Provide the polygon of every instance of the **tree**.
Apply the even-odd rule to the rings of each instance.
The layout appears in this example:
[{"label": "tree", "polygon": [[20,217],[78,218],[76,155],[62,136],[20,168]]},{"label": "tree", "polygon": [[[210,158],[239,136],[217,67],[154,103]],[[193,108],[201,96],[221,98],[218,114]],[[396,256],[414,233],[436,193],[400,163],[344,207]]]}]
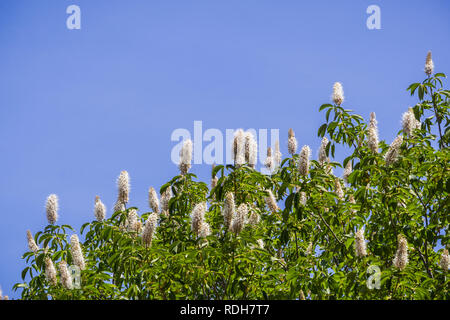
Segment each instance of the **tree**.
[{"label": "tree", "polygon": [[[22,278],[31,277],[31,281],[15,284],[14,289],[22,288],[22,299],[445,299],[449,300],[448,247],[450,174],[449,159],[450,124],[449,113],[450,91],[443,88],[444,73],[432,74],[432,60],[428,55],[425,81],[409,86],[408,91],[419,98],[418,103],[403,114],[403,126],[391,146],[378,139],[377,123],[374,112],[368,125],[362,117],[341,106],[344,100],[342,85],[335,83],[332,103],[319,106],[327,121],[318,129],[318,136],[323,138],[318,160],[310,160],[310,149],[305,145],[298,154],[294,131],[289,131],[289,157],[282,160],[278,151],[271,153],[266,163],[272,174],[264,175],[254,169],[256,145],[251,135],[240,130],[236,133],[233,146],[234,164],[213,166],[211,188],[190,172],[192,145],[186,141],[181,152],[180,174],[160,188],[161,200],[152,188],[149,193],[151,211],[139,214],[136,207],[128,206],[128,173],[122,172],[119,178],[119,194],[115,213],[107,219],[100,199],[96,200],[96,220],[84,224],[79,232],[86,238],[81,246],[73,235],[68,242],[68,231],[75,232],[71,225],[57,225],[57,199],[48,200],[47,211],[50,223],[43,231],[29,236],[29,251],[22,256],[29,265],[22,272]],[[341,163],[333,161],[337,145],[349,155]],[[75,265],[74,270],[79,270],[80,286],[75,285],[68,265]],[[343,179],[336,177],[332,172],[335,167],[344,168]],[[377,287],[367,285],[370,279],[380,280]],[[370,278],[373,269],[382,271],[374,278]]]}]

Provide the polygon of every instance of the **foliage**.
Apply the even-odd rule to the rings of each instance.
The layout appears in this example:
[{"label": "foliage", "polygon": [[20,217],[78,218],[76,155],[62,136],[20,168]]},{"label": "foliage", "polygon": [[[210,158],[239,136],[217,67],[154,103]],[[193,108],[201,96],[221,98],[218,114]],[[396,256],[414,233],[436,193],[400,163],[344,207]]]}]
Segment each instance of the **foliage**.
[{"label": "foliage", "polygon": [[[87,267],[81,273],[81,288],[69,290],[60,285],[50,286],[45,277],[45,256],[49,256],[56,265],[63,260],[73,264],[67,231],[75,232],[69,225],[50,225],[33,237],[41,248],[37,253],[27,252],[22,256],[29,265],[22,271],[22,278],[31,281],[15,284],[14,289],[22,288],[22,299],[298,299],[302,293],[309,299],[450,299],[448,271],[440,268],[440,258],[444,247],[449,244],[448,228],[450,180],[449,155],[450,127],[449,106],[450,92],[441,87],[445,74],[437,73],[421,83],[414,83],[408,89],[412,95],[417,94],[419,101],[413,108],[416,119],[421,121],[421,127],[410,137],[400,131],[404,137],[399,158],[394,164],[387,166],[383,157],[389,146],[383,141],[379,142],[380,153],[372,153],[367,144],[367,126],[362,117],[339,105],[325,104],[320,107],[327,121],[317,130],[320,137],[328,136],[327,155],[334,158],[336,145],[344,145],[349,152],[343,163],[333,162],[324,165],[312,159],[308,177],[298,174],[298,153],[283,160],[279,169],[271,175],[264,175],[248,166],[219,165],[213,169],[212,176],[218,178],[217,186],[211,189],[191,173],[177,176],[160,188],[161,193],[170,187],[173,193],[168,216],[161,214],[151,247],[144,247],[140,233],[123,230],[123,224],[133,207],[115,213],[108,219],[84,224],[79,232],[85,237],[82,247]],[[234,193],[236,207],[242,203],[248,204],[251,211],[260,214],[260,222],[255,226],[247,224],[239,235],[225,229],[222,211],[226,192]],[[201,239],[192,232],[190,214],[196,203],[208,201],[206,220],[211,228],[211,235]],[[345,167],[350,160],[354,168],[343,187],[344,199],[336,193],[335,177],[326,166]],[[409,253],[409,262],[403,271],[392,265],[397,248],[397,240],[400,233],[407,238]],[[358,257],[355,253],[355,232],[363,227],[367,245],[367,257]],[[380,289],[369,289],[366,283],[369,277],[368,268],[374,265],[382,269]],[[272,190],[282,208],[272,213],[266,206],[267,189]],[[140,223],[145,224],[150,212],[139,215]],[[300,191],[307,194],[307,202],[302,204]]]}]

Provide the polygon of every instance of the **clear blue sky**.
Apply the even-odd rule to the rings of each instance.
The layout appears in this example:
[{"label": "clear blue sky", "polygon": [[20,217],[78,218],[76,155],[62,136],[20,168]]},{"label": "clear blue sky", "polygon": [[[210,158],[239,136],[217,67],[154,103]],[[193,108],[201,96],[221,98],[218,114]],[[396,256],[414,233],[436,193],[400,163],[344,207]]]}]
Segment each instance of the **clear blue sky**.
[{"label": "clear blue sky", "polygon": [[[432,50],[436,70],[450,75],[450,3],[446,1],[395,1],[377,0],[365,1],[171,0],[167,1],[129,0],[41,0],[37,1],[1,0],[0,5],[0,160],[2,174],[0,181],[0,285],[6,295],[17,297],[10,288],[20,280],[20,272],[25,265],[20,256],[27,250],[26,229],[35,233],[46,226],[45,199],[52,192],[60,197],[60,223],[70,224],[78,230],[82,223],[93,219],[94,196],[99,195],[107,205],[109,216],[116,197],[115,180],[121,170],[128,170],[132,182],[131,204],[147,209],[147,191],[149,186],[159,187],[178,172],[170,159],[172,131],[177,128],[193,129],[193,120],[203,120],[203,128],[269,128],[280,129],[282,152],[286,154],[287,131],[292,126],[301,145],[310,144],[316,157],[320,142],[316,132],[325,117],[317,112],[320,105],[330,100],[331,88],[335,80],[343,83],[346,99],[344,106],[353,109],[367,119],[371,111],[375,111],[379,122],[380,137],[390,143],[399,129],[401,114],[416,101],[405,90],[410,83],[422,80],[425,57],[428,50]],[[68,30],[66,9],[71,3],[81,7],[81,30]],[[381,7],[381,30],[368,30],[366,9],[371,3]],[[195,165],[192,171],[209,180],[209,166]]]}]

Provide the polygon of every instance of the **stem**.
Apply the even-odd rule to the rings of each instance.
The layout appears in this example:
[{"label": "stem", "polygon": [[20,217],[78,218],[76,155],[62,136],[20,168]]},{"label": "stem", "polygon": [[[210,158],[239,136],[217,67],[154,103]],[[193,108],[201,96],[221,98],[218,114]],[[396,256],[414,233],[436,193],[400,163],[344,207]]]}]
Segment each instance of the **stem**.
[{"label": "stem", "polygon": [[393,227],[395,235],[396,240],[398,235],[397,231],[396,226],[396,225],[393,220],[392,217],[392,212],[390,212],[389,217],[391,223]]},{"label": "stem", "polygon": [[427,207],[430,200],[429,200],[427,204],[424,203],[417,190],[413,184],[411,184],[424,209],[425,215],[424,213],[425,221],[425,238],[423,242],[423,244],[425,248],[425,254],[424,256],[418,247],[419,252],[423,262],[428,274],[432,279],[434,277],[433,276],[429,267],[428,251],[427,236],[429,223],[428,220],[428,212]]},{"label": "stem", "polygon": [[[227,291],[231,278],[232,273],[233,273],[235,258],[235,248],[233,243],[232,258],[232,260],[231,267],[228,278],[226,284],[224,292],[224,298],[227,293]],[[229,298],[231,299],[230,295]],[[221,299],[224,300],[224,299],[225,298]]]},{"label": "stem", "polygon": [[433,276],[430,269],[429,268],[428,258],[426,254],[424,258],[424,254],[421,252],[420,248],[417,248],[420,257],[426,269],[427,273],[431,279]]},{"label": "stem", "polygon": [[439,144],[439,148],[442,149],[443,145],[442,134],[441,123],[441,119],[438,113],[438,112],[435,100],[433,93],[433,90],[430,86],[430,93],[432,100],[433,107],[436,118],[436,119],[438,126],[439,133],[440,139]]},{"label": "stem", "polygon": [[395,279],[397,280],[396,283],[396,284],[392,292],[392,298],[394,298],[396,290],[397,290],[398,286],[398,285],[400,281],[399,277],[395,276],[394,280]]},{"label": "stem", "polygon": [[319,216],[328,229],[330,231],[337,242],[342,245],[342,243],[338,238],[329,225],[325,220],[321,214],[319,213],[321,212],[317,212]]}]

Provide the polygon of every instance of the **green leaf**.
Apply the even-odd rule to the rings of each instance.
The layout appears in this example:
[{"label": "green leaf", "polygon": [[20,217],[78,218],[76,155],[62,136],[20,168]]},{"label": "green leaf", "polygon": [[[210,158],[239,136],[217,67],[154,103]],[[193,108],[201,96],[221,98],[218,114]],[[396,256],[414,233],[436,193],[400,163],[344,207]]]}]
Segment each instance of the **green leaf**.
[{"label": "green leaf", "polygon": [[30,268],[31,267],[27,267],[23,269],[21,274],[22,280],[25,280],[26,275]]},{"label": "green leaf", "polygon": [[319,111],[321,111],[326,108],[330,108],[334,107],[330,104],[324,104],[319,107]]}]

